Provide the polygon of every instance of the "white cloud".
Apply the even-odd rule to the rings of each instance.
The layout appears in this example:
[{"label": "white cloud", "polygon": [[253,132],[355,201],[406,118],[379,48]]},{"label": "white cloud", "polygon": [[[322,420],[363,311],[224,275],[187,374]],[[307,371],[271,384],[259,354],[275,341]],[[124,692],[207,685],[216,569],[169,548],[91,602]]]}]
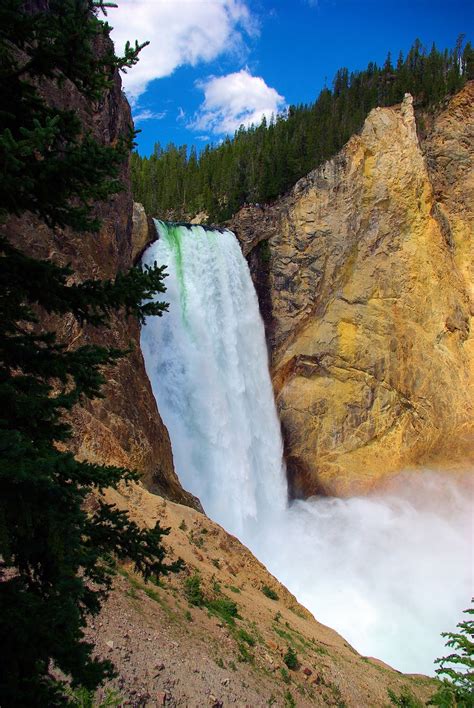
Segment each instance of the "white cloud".
[{"label": "white cloud", "polygon": [[177,67],[187,64],[194,66],[202,61],[208,62],[225,52],[242,50],[243,35],[253,36],[258,33],[257,24],[249,9],[245,0],[121,0],[118,8],[110,12],[108,20],[113,27],[112,36],[118,53],[122,52],[127,40],[143,42],[149,40],[151,44],[143,49],[139,63],[123,75],[124,87],[131,101],[135,102],[146,89],[150,81],[170,75]]},{"label": "white cloud", "polygon": [[205,98],[194,120],[188,127],[198,131],[204,131],[216,134],[231,134],[243,124],[247,126],[251,124],[259,124],[264,116],[269,119],[272,114],[276,114],[284,108],[285,100],[274,88],[268,86],[261,77],[252,76],[247,69],[220,77],[212,77],[205,82],[201,82],[197,85],[204,91]]},{"label": "white cloud", "polygon": [[148,109],[143,109],[138,112],[133,114],[133,118],[135,124],[149,120],[160,120],[164,118],[167,113],[166,111],[160,112],[154,112]]},{"label": "white cloud", "polygon": [[178,108],[177,122],[178,121],[184,120],[186,113],[180,105]]}]

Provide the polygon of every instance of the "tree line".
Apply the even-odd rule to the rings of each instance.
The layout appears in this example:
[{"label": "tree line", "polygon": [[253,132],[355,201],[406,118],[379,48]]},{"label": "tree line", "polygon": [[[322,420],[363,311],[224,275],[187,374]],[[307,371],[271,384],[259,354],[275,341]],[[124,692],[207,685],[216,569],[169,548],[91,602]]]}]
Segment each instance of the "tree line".
[{"label": "tree line", "polygon": [[131,170],[134,198],[143,204],[150,215],[173,220],[185,220],[204,210],[212,221],[222,221],[228,218],[244,204],[266,202],[273,200],[290,188],[297,180],[338,152],[352,135],[360,130],[369,111],[376,106],[388,106],[400,102],[406,92],[412,93],[417,108],[429,108],[456,92],[470,79],[474,78],[474,50],[461,34],[452,50],[439,51],[434,44],[428,52],[417,38],[405,58],[401,52],[395,64],[389,52],[383,67],[371,61],[365,70],[352,72],[343,67],[336,72],[331,89],[325,86],[314,103],[290,106],[286,112],[247,128],[243,126],[217,146],[208,145],[199,155],[194,147],[178,146],[171,143],[164,148],[157,142],[150,157],[141,157],[136,151],[131,158]]}]

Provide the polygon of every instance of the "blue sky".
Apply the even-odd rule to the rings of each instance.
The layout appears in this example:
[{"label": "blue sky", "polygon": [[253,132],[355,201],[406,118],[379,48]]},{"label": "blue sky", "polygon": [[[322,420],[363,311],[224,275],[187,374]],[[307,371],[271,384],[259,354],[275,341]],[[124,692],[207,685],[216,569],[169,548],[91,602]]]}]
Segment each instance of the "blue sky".
[{"label": "blue sky", "polygon": [[114,28],[112,35],[119,52],[126,39],[150,40],[150,45],[143,50],[141,62],[124,77],[125,88],[131,103],[137,127],[142,130],[137,139],[139,152],[146,155],[151,152],[155,142],[195,145],[199,150],[208,143],[218,143],[227,133],[231,134],[241,123],[260,122],[261,118],[292,104],[313,101],[326,82],[329,86],[337,69],[345,65],[350,70],[364,69],[369,61],[383,63],[389,49],[395,61],[401,49],[405,54],[417,36],[429,48],[433,41],[441,48],[454,46],[457,36],[464,32],[471,41],[474,22],[474,0],[228,0],[227,0],[119,0],[119,9],[109,11],[108,21]]}]

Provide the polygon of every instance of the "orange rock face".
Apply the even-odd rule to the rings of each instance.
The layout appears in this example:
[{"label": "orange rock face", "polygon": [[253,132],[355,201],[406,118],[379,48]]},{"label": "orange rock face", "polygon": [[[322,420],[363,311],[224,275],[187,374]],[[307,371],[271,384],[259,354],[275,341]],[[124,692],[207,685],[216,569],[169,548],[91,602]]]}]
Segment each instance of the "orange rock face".
[{"label": "orange rock face", "polygon": [[407,96],[401,106],[371,111],[360,134],[353,137],[336,157],[301,180],[288,195],[271,207],[241,210],[232,224],[247,254],[260,298],[271,351],[273,380],[284,434],[289,475],[294,495],[307,496],[316,493],[346,495],[367,491],[389,474],[420,464],[467,465],[472,458],[473,422],[472,265],[474,85],[471,81],[433,121],[427,137],[420,146],[411,97]]}]

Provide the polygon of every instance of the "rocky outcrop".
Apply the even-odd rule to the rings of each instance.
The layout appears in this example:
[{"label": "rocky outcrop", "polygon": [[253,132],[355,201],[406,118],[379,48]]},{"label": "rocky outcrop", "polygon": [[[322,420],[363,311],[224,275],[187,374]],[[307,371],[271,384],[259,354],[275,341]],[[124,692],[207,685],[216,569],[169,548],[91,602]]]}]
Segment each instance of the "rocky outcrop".
[{"label": "rocky outcrop", "polygon": [[290,482],[295,496],[318,493],[345,495],[369,490],[386,475],[418,464],[462,464],[472,457],[472,373],[473,351],[471,322],[473,189],[472,164],[474,83],[469,83],[434,120],[428,136],[420,146],[410,95],[398,107],[372,110],[360,134],[353,137],[336,157],[298,182],[288,195],[272,206],[243,209],[231,223],[249,260],[261,303],[271,355],[273,379],[284,436]]},{"label": "rocky outcrop", "polygon": [[132,216],[132,262],[137,264],[147,247],[158,237],[153,219],[147,215],[142,204],[134,202]]},{"label": "rocky outcrop", "polygon": [[[91,342],[133,350],[108,372],[104,399],[85,402],[83,406],[76,408],[72,417],[74,435],[70,447],[81,460],[126,466],[142,473],[143,481],[148,488],[178,502],[199,506],[199,502],[182,489],[175,472],[168,433],[159,415],[146,373],[139,343],[139,326],[137,321],[112,315],[110,329],[105,331],[89,327],[83,328],[72,318],[53,319],[43,316],[42,325],[57,332],[59,339],[71,348]],[[95,208],[103,226],[98,234],[80,234],[67,230],[51,230],[31,215],[13,219],[1,227],[7,234],[8,239],[25,252],[38,258],[51,259],[60,264],[71,264],[78,281],[91,278],[113,278],[119,272],[129,269],[144,245],[145,232],[132,231],[132,215],[133,205],[127,164],[120,175],[125,190]],[[121,80],[117,73],[112,87],[100,102],[92,106],[86,102],[70,82],[64,81],[59,92],[52,84],[41,87],[49,102],[79,114],[84,124],[91,128],[96,138],[106,144],[114,143],[119,137],[128,133],[131,123],[130,108],[121,90]]]}]

